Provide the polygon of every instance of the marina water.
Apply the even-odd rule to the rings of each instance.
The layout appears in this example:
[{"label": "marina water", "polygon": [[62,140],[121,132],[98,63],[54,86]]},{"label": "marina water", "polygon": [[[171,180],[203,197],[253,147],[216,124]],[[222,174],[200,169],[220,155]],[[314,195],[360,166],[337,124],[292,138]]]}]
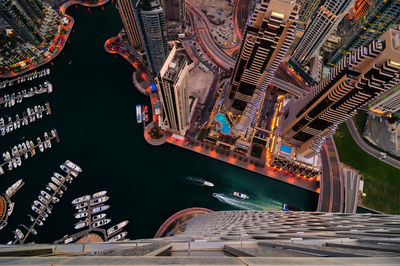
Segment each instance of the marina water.
[{"label": "marina water", "polygon": [[[42,84],[47,78],[54,86],[52,94],[43,94],[27,99],[12,108],[0,109],[1,116],[20,114],[29,107],[50,102],[53,114],[0,138],[0,152],[5,151],[25,139],[34,139],[55,128],[62,142],[24,162],[22,166],[0,177],[0,193],[20,178],[24,180],[25,186],[13,196],[15,207],[7,227],[0,232],[0,244],[13,239],[12,231],[20,224],[30,225],[27,214],[31,212],[31,203],[50,180],[52,173],[59,170],[59,164],[69,159],[81,166],[84,172],[70,185],[59,203],[54,205],[53,212],[42,227],[37,227],[38,235],[29,237],[27,242],[48,243],[74,232],[75,210],[71,203],[74,198],[106,189],[111,199],[106,203],[112,206],[107,212],[107,217],[112,219],[110,226],[126,219],[130,221],[126,228],[129,239],[153,237],[159,226],[173,213],[188,207],[203,207],[215,210],[242,209],[279,210],[284,202],[305,210],[316,210],[317,194],[245,170],[225,163],[169,144],[158,147],[148,146],[143,137],[143,127],[135,122],[135,104],[149,104],[148,97],[142,95],[132,85],[132,66],[120,56],[106,53],[103,47],[105,40],[118,34],[122,27],[117,9],[109,2],[103,9],[99,8],[70,7],[66,12],[75,18],[74,30],[61,54],[50,64],[43,66],[51,68],[51,74],[43,78],[15,85],[11,88],[0,90],[0,95]],[[202,179],[215,183],[214,187],[203,186],[187,181],[189,177]],[[251,197],[246,201],[231,196],[235,190]]]}]

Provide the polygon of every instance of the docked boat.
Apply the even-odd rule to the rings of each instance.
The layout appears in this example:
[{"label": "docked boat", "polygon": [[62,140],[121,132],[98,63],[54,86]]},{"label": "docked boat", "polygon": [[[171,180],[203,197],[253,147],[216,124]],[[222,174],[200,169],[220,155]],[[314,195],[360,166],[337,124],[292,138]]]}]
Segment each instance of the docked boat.
[{"label": "docked boat", "polygon": [[37,200],[34,200],[34,206],[35,206],[40,209],[43,210],[45,209],[45,205]]},{"label": "docked boat", "polygon": [[141,105],[137,105],[136,107],[136,111],[137,123],[142,123],[142,114]]},{"label": "docked boat", "polygon": [[25,238],[24,237],[24,235],[20,229],[17,229],[15,230],[16,238],[21,239]]},{"label": "docked boat", "polygon": [[75,238],[71,237],[69,238],[68,238],[64,240],[64,244],[66,244],[70,243],[74,241],[74,239]]},{"label": "docked boat", "polygon": [[59,180],[61,182],[65,182],[66,180],[67,179],[63,176],[55,172],[54,171],[53,176]]},{"label": "docked boat", "polygon": [[115,225],[107,230],[107,236],[110,236],[121,229],[126,226],[129,222],[130,221],[126,220],[122,222],[121,222],[116,225]]},{"label": "docked boat", "polygon": [[78,223],[77,226],[76,224],[74,228],[76,229],[80,229],[84,227],[88,226],[89,223],[86,221],[82,221],[84,222]]},{"label": "docked boat", "polygon": [[51,178],[52,182],[56,184],[57,186],[61,186],[62,185],[61,181],[56,178],[53,176]]},{"label": "docked boat", "polygon": [[48,200],[41,196],[38,196],[39,201],[43,203],[44,204],[48,204]]},{"label": "docked boat", "polygon": [[42,142],[40,138],[38,136],[37,141],[39,148],[40,152],[44,152],[44,147]]},{"label": "docked boat", "polygon": [[66,165],[61,164],[60,167],[60,169],[68,174],[70,174],[75,177],[79,176],[78,175],[76,172],[69,170],[71,169],[65,166]]},{"label": "docked boat", "polygon": [[40,226],[43,226],[44,223],[40,220],[37,220],[37,224]]},{"label": "docked boat", "polygon": [[206,181],[204,181],[203,184],[205,186],[214,187],[214,184],[210,182]]},{"label": "docked boat", "polygon": [[108,196],[104,196],[96,199],[92,199],[90,202],[90,206],[94,206],[104,202],[108,201],[109,197]]},{"label": "docked boat", "polygon": [[87,201],[91,199],[90,195],[86,195],[75,199],[70,203],[74,204],[79,204],[79,203]]},{"label": "docked boat", "polygon": [[108,192],[106,191],[99,191],[101,192],[94,193],[92,196],[93,199],[103,196]]},{"label": "docked boat", "polygon": [[14,208],[15,203],[13,202],[11,202],[8,206],[7,210],[7,214],[9,217],[12,213]]},{"label": "docked boat", "polygon": [[109,242],[113,242],[121,240],[125,238],[128,233],[125,231],[123,232],[122,232],[113,237],[108,240]]},{"label": "docked boat", "polygon": [[248,198],[250,197],[245,194],[238,192],[233,192],[233,195],[240,198],[245,199],[250,199]]},{"label": "docked boat", "polygon": [[58,187],[52,183],[50,182],[49,181],[48,185],[55,193],[58,189]]},{"label": "docked boat", "polygon": [[53,196],[52,201],[54,203],[58,203],[60,200],[56,197]]},{"label": "docked boat", "polygon": [[7,197],[11,197],[15,192],[21,188],[24,184],[22,180],[23,179],[20,179],[16,182],[10,187],[6,190],[6,195]]},{"label": "docked boat", "polygon": [[33,211],[38,214],[42,213],[41,212],[40,209],[35,206],[32,204],[31,208],[32,210]]},{"label": "docked boat", "polygon": [[102,205],[104,206],[100,206],[95,208],[91,210],[91,213],[94,214],[104,211],[110,208],[110,205]]},{"label": "docked boat", "polygon": [[51,196],[50,194],[45,191],[41,190],[40,193],[40,195],[46,199],[46,200],[50,200]]},{"label": "docked boat", "polygon": [[30,221],[33,222],[35,220],[34,217],[29,214],[26,215],[28,216]]},{"label": "docked boat", "polygon": [[73,170],[73,171],[81,173],[82,171],[82,169],[77,165],[68,160],[66,160],[64,164],[66,166]]},{"label": "docked boat", "polygon": [[8,223],[6,221],[2,221],[0,224],[0,230],[1,230],[6,226],[7,226]]},{"label": "docked boat", "polygon": [[78,219],[88,217],[88,212],[83,212],[75,214],[75,218]]},{"label": "docked boat", "polygon": [[101,226],[103,226],[111,222],[111,219],[105,219],[97,221],[92,224],[92,228],[97,228]]},{"label": "docked boat", "polygon": [[104,214],[99,214],[92,217],[92,221],[96,221],[102,219],[106,217],[106,214],[102,213]]},{"label": "docked boat", "polygon": [[83,202],[78,204],[74,207],[77,209],[81,209],[84,208],[88,206],[88,202]]}]

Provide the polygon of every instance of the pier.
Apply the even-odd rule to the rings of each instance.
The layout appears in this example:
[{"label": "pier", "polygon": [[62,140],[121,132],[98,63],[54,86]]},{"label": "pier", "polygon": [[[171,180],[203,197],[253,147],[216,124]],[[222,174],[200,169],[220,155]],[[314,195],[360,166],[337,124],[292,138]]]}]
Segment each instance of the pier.
[{"label": "pier", "polygon": [[6,88],[7,86],[11,87],[14,83],[14,82],[21,83],[26,81],[27,80],[29,81],[35,79],[39,77],[43,77],[50,74],[50,69],[48,68],[42,70],[37,72],[37,71],[26,74],[22,76],[17,77],[13,79],[7,80],[0,82],[0,89]]},{"label": "pier", "polygon": [[[12,244],[16,244],[18,242],[19,244],[23,244],[26,240],[35,227],[38,223],[43,217],[43,216],[46,211],[50,214],[51,212],[53,200],[56,196],[57,194],[59,195],[63,195],[59,193],[61,192],[63,187],[67,187],[64,184],[68,181],[71,183],[73,179],[72,175],[71,177],[71,172],[75,173],[74,177],[78,176],[78,172],[76,172],[70,169],[71,168],[65,168],[69,170],[66,171],[67,175],[65,176],[61,176],[64,178],[61,180],[59,180],[60,184],[55,184],[57,187],[57,189],[53,190],[53,192],[48,199],[46,198],[47,203],[45,203],[41,201],[39,202],[44,206],[42,207],[36,207],[39,209],[39,213],[37,213],[37,217],[34,220],[32,224],[29,228],[22,224],[20,226],[24,227],[27,231],[22,239],[18,237],[15,231],[13,231],[14,234],[16,238],[12,243]],[[59,196],[60,198],[63,196]],[[63,166],[62,164],[61,167]]]},{"label": "pier", "polygon": [[[13,122],[10,118],[7,123],[4,123],[4,118],[0,117],[0,135],[3,136],[14,131],[15,130],[19,129],[20,127],[28,125],[28,124],[40,119],[43,118],[43,113],[45,113],[45,115],[51,115],[51,110],[50,105],[47,101],[43,106],[40,105],[33,108],[27,108],[27,112],[23,112],[22,118],[19,117],[19,115],[16,115],[16,120],[14,121]],[[33,112],[30,111],[33,110]],[[36,112],[35,110],[36,107]]]},{"label": "pier", "polygon": [[16,93],[7,94],[0,98],[0,107],[11,107],[15,105],[15,103],[22,103],[22,102],[24,98],[28,98],[45,93],[51,93],[53,89],[53,87],[51,83],[47,81],[46,81],[42,84],[44,85],[40,84],[38,89],[36,86],[27,90],[25,89],[21,91],[16,94]]},{"label": "pier", "polygon": [[[11,157],[8,152],[4,152],[3,154],[4,162],[0,163],[0,175],[4,173],[3,166],[7,164],[9,165],[7,170],[11,171],[14,168],[16,168],[21,165],[19,165],[15,166],[18,159],[18,157],[22,164],[22,158],[28,159],[29,157],[24,155],[29,152],[31,153],[31,157],[33,157],[36,153],[36,149],[39,148],[39,151],[43,152],[45,148],[45,147],[50,148],[46,142],[48,140],[51,144],[51,140],[55,139],[58,144],[60,141],[57,131],[54,128],[48,136],[43,143],[38,137],[37,145],[33,144],[33,141],[26,141],[30,144],[28,148],[25,144],[27,142],[22,143],[26,146],[23,149],[21,144],[16,145],[11,150]],[[45,134],[47,133],[46,131]]]}]

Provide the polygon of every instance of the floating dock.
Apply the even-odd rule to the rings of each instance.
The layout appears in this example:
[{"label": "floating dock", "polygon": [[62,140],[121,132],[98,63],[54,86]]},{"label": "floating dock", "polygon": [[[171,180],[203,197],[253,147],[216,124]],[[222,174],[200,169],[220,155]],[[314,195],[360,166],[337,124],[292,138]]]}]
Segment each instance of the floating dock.
[{"label": "floating dock", "polygon": [[13,79],[7,80],[0,82],[0,89],[6,88],[7,86],[11,87],[15,82],[18,83],[22,83],[26,81],[30,81],[35,79],[39,77],[43,77],[50,74],[50,70],[51,69],[47,68],[40,71],[37,71],[26,74],[22,76],[17,77]]},{"label": "floating dock", "polygon": [[11,155],[10,152],[3,152],[3,161],[0,165],[0,175],[4,174],[4,166],[8,164],[8,170],[10,171],[14,168],[16,168],[21,165],[16,164],[19,160],[22,165],[22,159],[25,158],[25,160],[29,158],[29,155],[25,156],[25,154],[30,153],[32,158],[36,153],[36,149],[39,148],[39,151],[43,152],[46,148],[44,147],[50,148],[48,144],[49,141],[51,146],[51,140],[56,139],[56,143],[60,142],[57,131],[53,129],[50,134],[44,133],[49,136],[42,142],[40,138],[37,138],[37,145],[33,144],[33,141],[26,141],[32,143],[29,148],[25,145],[26,142],[22,142],[25,147],[26,148],[22,148],[22,144],[15,145],[11,150]]}]

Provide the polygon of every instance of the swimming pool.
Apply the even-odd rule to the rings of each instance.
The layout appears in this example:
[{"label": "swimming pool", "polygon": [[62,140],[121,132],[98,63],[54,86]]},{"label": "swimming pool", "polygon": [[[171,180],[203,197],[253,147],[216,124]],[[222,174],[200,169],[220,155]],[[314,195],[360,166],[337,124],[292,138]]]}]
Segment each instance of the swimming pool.
[{"label": "swimming pool", "polygon": [[216,119],[221,125],[221,129],[222,133],[227,134],[230,132],[231,128],[231,126],[227,119],[228,119],[225,114],[220,113],[216,115]]}]

